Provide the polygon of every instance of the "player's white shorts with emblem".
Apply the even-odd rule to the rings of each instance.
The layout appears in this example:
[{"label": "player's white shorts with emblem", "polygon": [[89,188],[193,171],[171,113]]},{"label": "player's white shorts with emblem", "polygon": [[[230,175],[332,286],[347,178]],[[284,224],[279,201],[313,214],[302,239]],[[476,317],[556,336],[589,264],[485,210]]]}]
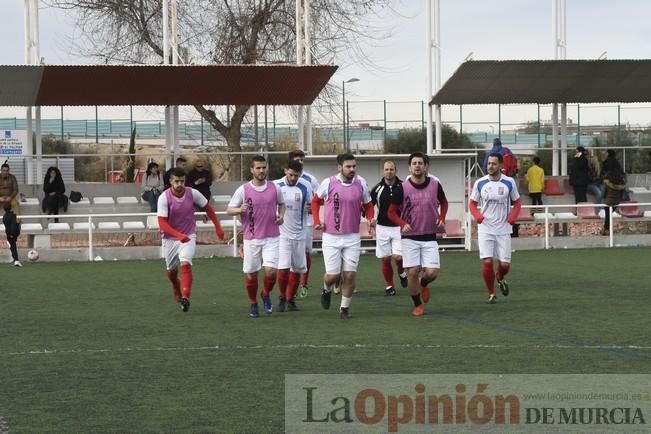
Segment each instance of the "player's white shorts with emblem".
[{"label": "player's white shorts with emblem", "polygon": [[438,244],[436,241],[420,241],[404,238],[402,240],[402,249],[403,267],[406,268],[415,267],[419,266],[423,268],[427,268],[440,269],[440,258]]},{"label": "player's white shorts with emblem", "polygon": [[324,258],[325,268],[326,273],[332,275],[337,275],[341,273],[343,264],[343,271],[357,271],[361,249],[361,240],[359,234],[332,235],[334,234],[323,233],[322,240],[322,250]]},{"label": "player's white shorts with emblem", "polygon": [[311,254],[313,250],[313,236],[314,228],[311,224],[310,226],[305,226],[305,252],[309,254]]},{"label": "player's white shorts with emblem", "polygon": [[163,256],[164,256],[167,270],[174,270],[178,269],[180,262],[185,262],[192,265],[192,261],[196,248],[196,234],[189,235],[190,241],[183,243],[178,240],[166,238],[162,238]]},{"label": "player's white shorts with emblem", "polygon": [[402,252],[400,228],[399,226],[391,227],[393,226],[376,225],[376,257],[381,258],[392,256],[392,255],[401,256]]},{"label": "player's white shorts with emblem", "polygon": [[278,269],[282,270],[289,269],[294,272],[303,273],[307,271],[305,240],[303,239],[292,239],[284,237],[281,234],[279,241],[279,250]]},{"label": "player's white shorts with emblem", "polygon": [[243,240],[243,273],[253,273],[258,271],[263,267],[278,268],[279,252],[279,236],[261,239]]},{"label": "player's white shorts with emblem", "polygon": [[509,263],[511,262],[511,234],[504,234],[500,235],[492,234],[478,233],[478,243],[480,259],[497,258],[500,262]]}]

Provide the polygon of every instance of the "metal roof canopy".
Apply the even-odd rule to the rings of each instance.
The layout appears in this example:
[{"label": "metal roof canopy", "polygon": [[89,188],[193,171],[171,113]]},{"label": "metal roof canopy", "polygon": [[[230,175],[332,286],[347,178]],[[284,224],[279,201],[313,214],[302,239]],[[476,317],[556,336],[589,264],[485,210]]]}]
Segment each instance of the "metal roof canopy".
[{"label": "metal roof canopy", "polygon": [[336,70],[337,66],[276,64],[272,65],[187,65],[179,66],[157,65],[90,65],[86,66],[70,65],[0,65],[0,106],[90,106],[143,105],[309,105],[314,101]]},{"label": "metal roof canopy", "polygon": [[620,59],[616,60],[543,60],[469,61],[462,64],[453,75],[431,99],[430,105],[490,104],[557,103],[630,103],[651,101],[651,60],[645,59],[639,60]]}]

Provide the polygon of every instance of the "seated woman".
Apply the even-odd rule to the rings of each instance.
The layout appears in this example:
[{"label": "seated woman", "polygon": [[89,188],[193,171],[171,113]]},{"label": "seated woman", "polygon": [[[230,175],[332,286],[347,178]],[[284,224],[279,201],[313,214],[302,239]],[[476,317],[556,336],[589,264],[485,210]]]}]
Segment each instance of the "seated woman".
[{"label": "seated woman", "polygon": [[164,188],[163,177],[160,173],[158,164],[152,161],[148,164],[146,172],[142,180],[143,191],[142,198],[149,203],[151,212],[157,212],[157,205],[158,199]]},{"label": "seated woman", "polygon": [[[56,167],[52,166],[47,169],[43,185],[44,197],[42,203],[42,211],[47,213],[49,215],[59,215],[59,208],[64,208],[64,211],[67,211],[67,198],[65,195],[65,185],[60,170]],[[58,223],[58,217],[53,220]]]}]

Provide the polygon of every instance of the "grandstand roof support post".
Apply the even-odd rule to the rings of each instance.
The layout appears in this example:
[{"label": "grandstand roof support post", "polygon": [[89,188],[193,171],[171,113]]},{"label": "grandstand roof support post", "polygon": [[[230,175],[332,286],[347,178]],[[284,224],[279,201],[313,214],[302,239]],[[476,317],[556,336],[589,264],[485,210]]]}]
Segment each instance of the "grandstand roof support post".
[{"label": "grandstand roof support post", "polygon": [[[310,65],[312,64],[311,46],[311,27],[310,0],[304,0],[304,7],[303,11],[304,21],[304,40],[305,60],[305,64]],[[305,145],[303,150],[311,154],[313,148],[312,137],[313,133],[312,118],[312,106],[309,104],[306,108],[306,127],[305,125],[306,132]],[[266,115],[266,106],[265,108],[265,117]]]},{"label": "grandstand roof support post", "polygon": [[276,133],[276,116],[275,105],[273,105],[272,108],[272,115],[273,133],[273,141],[275,145]]},{"label": "grandstand roof support post", "polygon": [[540,139],[541,132],[541,128],[540,109],[540,104],[537,104],[537,136],[538,148],[540,148],[541,142],[541,137]]},{"label": "grandstand roof support post", "polygon": [[[32,55],[32,63],[37,64],[41,64],[40,52],[39,17],[38,0],[31,0],[32,2],[31,12],[32,22],[32,45],[33,49],[31,53]],[[36,171],[36,182],[41,179],[43,179],[42,156],[41,118],[41,106],[35,106],[35,115],[36,129],[35,133],[36,141],[36,158],[37,162]]]},{"label": "grandstand roof support post", "polygon": [[204,146],[204,120],[202,115],[200,118],[200,131],[201,141],[201,145]]},{"label": "grandstand roof support post", "polygon": [[[264,108],[264,133],[265,149],[269,149],[269,145],[268,124],[268,107],[265,103]],[[311,139],[309,144],[311,145]],[[308,131],[310,130],[308,127]]]},{"label": "grandstand roof support post", "polygon": [[60,107],[61,123],[61,139],[63,142],[64,138],[64,107],[62,106]]},{"label": "grandstand roof support post", "polygon": [[501,140],[501,125],[502,127],[501,120],[501,104],[498,104],[498,136]]},{"label": "grandstand roof support post", "polygon": [[560,135],[561,143],[561,157],[560,161],[561,167],[561,175],[566,176],[568,171],[567,164],[568,149],[567,142],[567,104],[562,102],[561,107],[561,137]]},{"label": "grandstand roof support post", "polygon": [[[383,100],[383,144],[386,145],[387,133],[387,102],[386,100],[387,99]],[[421,102],[421,106],[423,104],[422,100]]]},{"label": "grandstand roof support post", "polygon": [[558,143],[558,104],[554,103],[552,107],[552,117],[551,121],[552,125],[552,176],[559,176],[559,166]]},{"label": "grandstand roof support post", "polygon": [[[296,0],[295,6],[296,36],[296,62],[298,66],[303,64],[304,41],[303,38],[304,34],[303,9],[302,0]],[[305,149],[304,140],[304,107],[300,104],[297,108],[297,144],[299,149],[303,150]]]},{"label": "grandstand roof support post", "polygon": [[463,112],[462,108],[463,106],[461,103],[459,106],[459,134],[463,134]]},{"label": "grandstand roof support post", "polygon": [[98,107],[96,104],[95,109],[95,139],[97,145],[99,143],[98,120]]},{"label": "grandstand roof support post", "polygon": [[581,145],[581,131],[580,112],[581,114],[580,108],[580,104],[577,104],[577,146]]}]

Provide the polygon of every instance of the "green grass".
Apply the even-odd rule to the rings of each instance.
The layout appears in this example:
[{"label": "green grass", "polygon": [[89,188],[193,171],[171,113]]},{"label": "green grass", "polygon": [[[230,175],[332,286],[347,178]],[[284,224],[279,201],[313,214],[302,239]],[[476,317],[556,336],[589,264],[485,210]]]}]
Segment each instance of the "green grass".
[{"label": "green grass", "polygon": [[361,292],[355,295],[351,310],[355,319],[343,322],[337,316],[338,298],[329,312],[321,309],[317,290],[323,268],[322,259],[315,256],[310,297],[299,301],[301,312],[278,313],[250,320],[239,259],[197,260],[190,313],[182,314],[173,301],[161,261],[85,263],[35,263],[16,270],[6,265],[1,268],[0,349],[0,414],[13,432],[281,432],[283,428],[284,373],[651,373],[649,265],[651,249],[629,249],[567,250],[548,252],[517,252],[509,275],[513,293],[493,306],[483,304],[486,296],[477,253],[443,253],[441,277],[432,285],[432,297],[425,318],[411,318],[411,300],[402,289],[397,297],[384,297],[379,262],[369,255],[362,258],[358,283]]}]

